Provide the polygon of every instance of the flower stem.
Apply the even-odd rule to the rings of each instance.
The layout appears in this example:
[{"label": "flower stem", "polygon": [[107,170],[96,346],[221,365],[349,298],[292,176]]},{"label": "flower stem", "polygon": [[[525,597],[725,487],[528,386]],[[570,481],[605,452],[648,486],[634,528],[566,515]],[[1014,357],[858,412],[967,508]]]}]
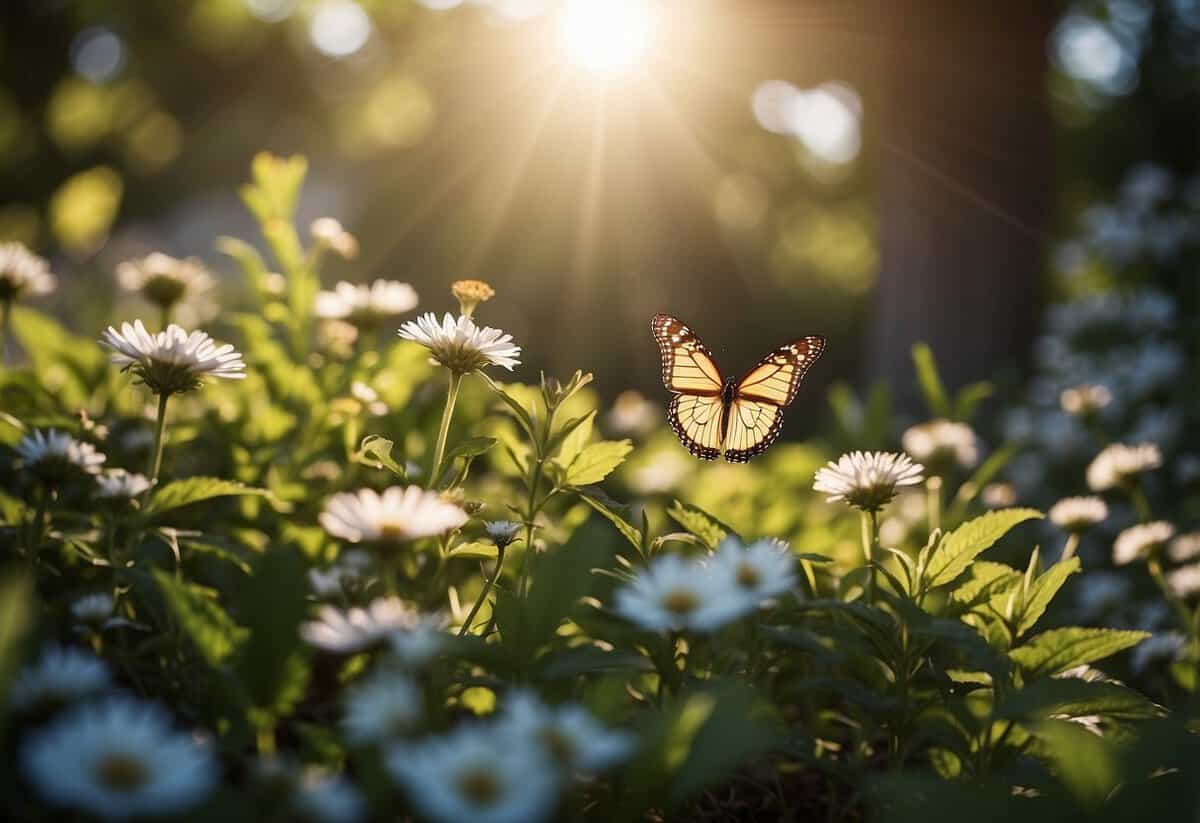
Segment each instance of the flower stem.
[{"label": "flower stem", "polygon": [[875,547],[878,540],[878,512],[873,510],[863,512],[861,521],[862,527],[862,540],[864,559],[868,571],[865,586],[865,598],[868,604],[874,604],[875,574],[874,563],[876,554]]},{"label": "flower stem", "polygon": [[454,408],[462,378],[461,374],[451,371],[450,376],[448,394],[441,421],[435,448],[429,485],[432,490],[436,486],[440,473],[446,442]]},{"label": "flower stem", "polygon": [[1174,609],[1179,617],[1184,629],[1190,637],[1195,637],[1195,630],[1191,612],[1185,603],[1177,597],[1165,578],[1160,561],[1156,555],[1152,555],[1147,562],[1147,567],[1150,575],[1162,592],[1166,600]]},{"label": "flower stem", "polygon": [[941,497],[942,478],[938,476],[930,476],[926,482],[927,506],[929,528],[931,532],[941,528],[942,501]]},{"label": "flower stem", "polygon": [[1137,480],[1133,480],[1128,486],[1128,490],[1133,504],[1140,520],[1143,523],[1150,522],[1153,518],[1152,510],[1147,497],[1140,484]]},{"label": "flower stem", "polygon": [[165,435],[166,411],[169,394],[165,392],[159,395],[156,428],[152,461],[150,465],[150,475],[149,480],[152,488],[157,482],[161,467],[162,457],[165,445]]},{"label": "flower stem", "polygon": [[1080,537],[1079,532],[1071,532],[1068,537],[1060,558],[1060,562],[1066,561],[1074,557],[1078,548],[1080,541]]},{"label": "flower stem", "polygon": [[167,305],[163,305],[160,309],[160,320],[161,330],[166,330],[171,321],[171,306]]},{"label": "flower stem", "polygon": [[485,580],[485,584],[465,620],[457,636],[461,637],[469,633],[472,623],[483,603],[487,598],[502,572],[505,549],[504,547],[498,547],[498,553],[494,570],[491,576]]},{"label": "flower stem", "polygon": [[49,493],[45,483],[40,483],[38,487],[36,509],[34,518],[31,524],[30,537],[28,548],[28,560],[31,572],[36,575],[36,566],[38,553],[40,548],[44,531],[44,522],[48,503]]}]

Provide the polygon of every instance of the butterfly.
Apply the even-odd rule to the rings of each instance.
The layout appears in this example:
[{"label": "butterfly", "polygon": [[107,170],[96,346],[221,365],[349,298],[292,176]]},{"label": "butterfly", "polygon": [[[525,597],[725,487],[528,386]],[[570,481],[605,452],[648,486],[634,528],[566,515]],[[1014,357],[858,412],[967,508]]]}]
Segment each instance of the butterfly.
[{"label": "butterfly", "polygon": [[661,354],[663,383],[674,394],[669,405],[669,422],[674,432],[693,455],[706,460],[715,460],[723,454],[728,462],[743,463],[763,452],[776,440],[782,430],[783,410],[794,400],[803,377],[825,348],[825,337],[807,336],[774,350],[738,380],[724,378],[714,361],[712,353],[686,324],[669,315],[659,314],[652,319],[651,328]]}]

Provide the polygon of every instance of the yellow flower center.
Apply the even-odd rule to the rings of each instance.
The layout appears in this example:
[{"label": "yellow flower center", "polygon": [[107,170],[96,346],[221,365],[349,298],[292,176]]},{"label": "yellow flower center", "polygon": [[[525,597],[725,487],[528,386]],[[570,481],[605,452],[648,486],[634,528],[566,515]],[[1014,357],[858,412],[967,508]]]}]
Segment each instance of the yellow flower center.
[{"label": "yellow flower center", "polygon": [[385,521],[379,525],[379,541],[383,543],[394,544],[403,542],[407,539],[408,533],[404,523],[397,521]]},{"label": "yellow flower center", "polygon": [[761,576],[756,568],[747,563],[743,562],[738,565],[736,576],[737,583],[742,587],[748,589],[753,589],[758,587],[761,582]]},{"label": "yellow flower center", "polygon": [[500,798],[502,791],[502,786],[491,773],[480,768],[467,771],[459,775],[457,786],[461,794],[477,806],[488,806],[493,804]]},{"label": "yellow flower center", "polygon": [[699,598],[691,590],[679,589],[668,593],[662,599],[662,605],[666,610],[679,615],[686,615],[696,610],[700,604]]},{"label": "yellow flower center", "polygon": [[95,775],[100,782],[107,787],[119,791],[127,792],[138,788],[146,783],[149,776],[148,771],[142,761],[127,754],[113,753],[98,763],[95,770]]}]

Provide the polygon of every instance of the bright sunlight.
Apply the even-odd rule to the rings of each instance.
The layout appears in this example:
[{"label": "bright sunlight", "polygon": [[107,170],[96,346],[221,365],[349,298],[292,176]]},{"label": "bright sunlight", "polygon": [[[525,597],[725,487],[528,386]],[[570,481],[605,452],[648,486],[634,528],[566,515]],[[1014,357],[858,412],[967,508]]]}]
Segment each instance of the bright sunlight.
[{"label": "bright sunlight", "polygon": [[564,52],[571,63],[587,70],[606,73],[624,70],[633,66],[644,56],[650,43],[653,26],[653,15],[647,4],[638,0],[570,0],[563,11],[561,25]]}]

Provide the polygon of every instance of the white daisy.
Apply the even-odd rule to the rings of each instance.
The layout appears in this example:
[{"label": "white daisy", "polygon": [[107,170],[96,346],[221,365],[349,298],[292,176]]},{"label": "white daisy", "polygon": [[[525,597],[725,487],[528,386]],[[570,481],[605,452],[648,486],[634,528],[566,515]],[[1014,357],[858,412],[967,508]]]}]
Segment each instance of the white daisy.
[{"label": "white daisy", "polygon": [[399,337],[419,343],[429,349],[434,359],[457,374],[466,374],[490,366],[500,366],[510,370],[520,362],[521,348],[513,344],[511,336],[491,327],[478,327],[470,317],[463,315],[456,319],[446,312],[440,325],[434,313],[426,313],[415,320],[404,323],[399,331]]},{"label": "white daisy", "polygon": [[541,747],[531,741],[503,730],[484,726],[464,725],[449,734],[413,745],[396,745],[389,752],[385,762],[392,775],[404,786],[410,799],[425,817],[443,823],[535,823],[550,817],[555,807],[559,787],[554,770],[547,763]]},{"label": "white daisy", "polygon": [[106,663],[95,655],[70,647],[50,646],[44,650],[36,663],[22,669],[14,680],[9,691],[9,702],[16,710],[25,711],[49,707],[55,707],[107,689],[112,683],[111,673]]},{"label": "white daisy", "polygon": [[308,769],[301,778],[292,799],[292,807],[301,818],[318,823],[353,823],[365,817],[367,812],[367,803],[361,792],[343,775],[332,775],[320,769]]},{"label": "white daisy", "polygon": [[814,490],[826,494],[829,503],[843,502],[865,511],[877,510],[892,500],[898,486],[916,485],[923,481],[924,466],[914,462],[905,454],[857,451],[841,456],[837,462],[831,462],[816,472]]},{"label": "white daisy", "polygon": [[1187,639],[1183,633],[1172,631],[1171,632],[1157,633],[1142,641],[1132,650],[1130,660],[1131,666],[1134,671],[1140,673],[1157,660],[1174,660],[1181,654],[1185,646]]},{"label": "white daisy", "polygon": [[0,243],[0,303],[8,303],[21,298],[42,296],[53,292],[57,284],[57,279],[50,271],[46,260],[30,251],[26,246],[18,242]]},{"label": "white daisy", "polygon": [[46,480],[60,480],[72,469],[94,475],[99,473],[107,457],[95,449],[91,444],[77,440],[66,433],[53,429],[38,430],[24,436],[15,446],[15,450],[22,459],[26,468]]},{"label": "white daisy", "polygon": [[345,611],[326,605],[318,610],[316,620],[305,622],[300,629],[302,638],[311,645],[333,653],[352,653],[361,651],[387,638],[392,632],[411,628],[418,623],[419,614],[413,607],[397,597],[375,599],[365,608],[355,607]]},{"label": "white daisy", "polygon": [[607,423],[616,434],[627,435],[645,434],[654,428],[659,419],[657,407],[638,392],[633,390],[625,390],[617,396],[607,416]]},{"label": "white daisy", "polygon": [[1121,486],[1143,473],[1162,466],[1162,457],[1159,447],[1151,442],[1136,445],[1116,444],[1108,446],[1095,457],[1087,469],[1086,475],[1089,488],[1098,492]]},{"label": "white daisy", "polygon": [[684,480],[695,473],[695,460],[685,456],[682,450],[671,449],[654,455],[650,461],[636,467],[630,472],[629,483],[639,493],[645,495],[667,492],[675,488]]},{"label": "white daisy", "polygon": [[50,802],[108,819],[179,814],[197,805],[211,792],[218,778],[218,766],[210,750],[198,744],[193,736],[173,730],[169,716],[157,706],[115,696],[98,703],[79,706],[29,737],[22,747],[22,766],[29,780]]},{"label": "white daisy", "polygon": [[944,472],[956,466],[970,468],[977,464],[979,459],[979,443],[974,431],[968,424],[942,419],[938,419],[910,427],[903,433],[902,442],[905,452],[928,467]]},{"label": "white daisy", "polygon": [[505,702],[499,724],[513,734],[527,737],[544,747],[546,758],[567,773],[595,773],[606,769],[627,758],[634,748],[634,737],[627,732],[609,729],[600,723],[583,707],[571,703],[548,708],[535,694],[522,691],[509,695]]},{"label": "white daisy", "polygon": [[212,290],[214,283],[212,276],[198,259],[192,258],[181,260],[159,252],[154,252],[142,258],[121,263],[116,270],[119,283],[124,290],[139,295],[149,302],[163,309],[168,309],[182,301],[198,297]]},{"label": "white daisy", "polygon": [[664,632],[688,629],[699,632],[712,632],[753,610],[757,605],[736,585],[729,575],[717,573],[709,567],[673,554],[666,554],[657,558],[616,593],[615,608],[618,614],[649,631]]},{"label": "white daisy", "polygon": [[70,610],[72,615],[75,619],[85,623],[101,624],[113,615],[115,605],[113,597],[105,592],[96,592],[82,596],[71,603]]},{"label": "white daisy", "polygon": [[130,500],[138,497],[149,489],[151,485],[149,480],[142,474],[129,472],[123,469],[112,469],[97,476],[97,497],[102,499],[117,500]]},{"label": "white daisy", "polygon": [[388,643],[397,661],[409,669],[418,669],[428,664],[445,650],[449,636],[446,630],[446,619],[441,615],[420,615],[412,625],[400,628],[390,633],[388,637]]},{"label": "white daisy", "polygon": [[1101,384],[1085,384],[1064,389],[1060,394],[1059,399],[1061,409],[1071,415],[1085,417],[1093,415],[1109,406],[1113,400],[1111,391],[1105,386]]},{"label": "white daisy", "polygon": [[518,538],[522,525],[517,521],[489,521],[485,523],[485,530],[489,538],[494,542],[497,547],[503,548],[508,546]]},{"label": "white daisy", "polygon": [[153,392],[160,395],[184,392],[198,387],[204,377],[240,379],[245,377],[245,365],[240,354],[230,344],[219,345],[206,333],[199,331],[188,332],[173,323],[164,332],[150,334],[139,319],[134,324],[124,323],[120,331],[111,326],[102,334],[101,343],[112,350],[111,362],[122,367],[122,371],[130,371]]},{"label": "white daisy", "polygon": [[440,534],[461,527],[469,517],[460,507],[442,500],[438,494],[414,485],[406,488],[390,487],[381,494],[367,488],[356,493],[338,493],[328,501],[319,519],[320,523],[330,535],[355,543],[364,542],[393,545]]},{"label": "white daisy", "polygon": [[359,326],[371,326],[410,311],[418,305],[418,295],[411,285],[401,282],[378,279],[371,284],[356,284],[343,281],[336,284],[333,291],[321,291],[316,295],[315,310],[317,317],[326,320],[344,320]]},{"label": "white daisy", "polygon": [[980,494],[980,499],[984,506],[990,509],[1008,508],[1015,505],[1018,499],[1018,493],[1016,487],[1010,483],[997,482],[985,485]]},{"label": "white daisy", "polygon": [[1094,496],[1067,497],[1054,504],[1047,514],[1051,521],[1067,532],[1081,532],[1106,519],[1108,515],[1108,507],[1102,498]]},{"label": "white daisy", "polygon": [[1115,565],[1125,565],[1147,556],[1152,550],[1163,545],[1173,536],[1175,529],[1171,524],[1163,521],[1156,521],[1151,523],[1141,524],[1126,529],[1117,536],[1113,548],[1113,561]]},{"label": "white daisy", "polygon": [[1200,557],[1200,532],[1192,532],[1176,536],[1168,546],[1167,555],[1172,561],[1180,563],[1189,561]]},{"label": "white daisy", "polygon": [[472,279],[466,279],[453,282],[451,286],[451,291],[455,298],[459,301],[461,314],[470,317],[477,305],[492,299],[495,295],[494,289],[484,281]]},{"label": "white daisy", "polygon": [[354,685],[346,694],[343,726],[347,739],[356,744],[376,743],[401,737],[411,732],[422,720],[424,709],[422,693],[412,679],[401,673],[384,667]]},{"label": "white daisy", "polygon": [[1177,598],[1187,599],[1200,591],[1200,564],[1193,564],[1172,570],[1165,575],[1168,586]]},{"label": "white daisy", "polygon": [[389,410],[387,404],[380,400],[378,393],[368,385],[360,381],[353,381],[351,388],[351,395],[362,404],[364,410],[373,416],[382,416],[387,414]]},{"label": "white daisy", "polygon": [[796,582],[794,562],[787,543],[772,539],[761,539],[745,547],[735,536],[728,536],[718,546],[710,564],[721,573],[725,574],[756,604],[760,604],[765,600],[781,595],[793,588]]},{"label": "white daisy", "polygon": [[345,229],[337,219],[330,217],[323,217],[314,220],[310,226],[310,233],[314,242],[332,250],[340,256],[346,259],[353,259],[358,255],[359,245],[357,238]]}]

